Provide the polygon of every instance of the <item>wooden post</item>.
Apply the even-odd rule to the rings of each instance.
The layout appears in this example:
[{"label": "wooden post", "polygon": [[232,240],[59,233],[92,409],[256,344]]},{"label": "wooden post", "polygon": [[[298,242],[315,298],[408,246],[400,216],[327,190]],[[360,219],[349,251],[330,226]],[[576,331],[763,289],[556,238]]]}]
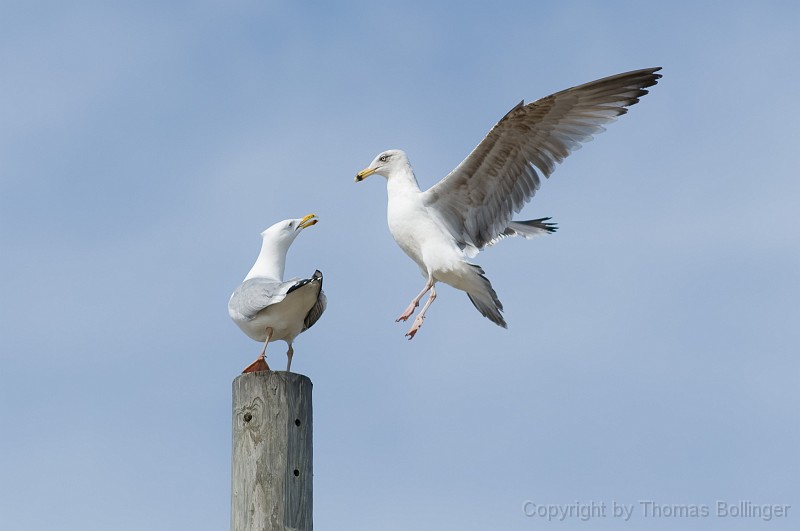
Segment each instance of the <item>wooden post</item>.
[{"label": "wooden post", "polygon": [[309,378],[303,375],[281,371],[265,371],[239,375],[233,382],[233,426],[231,531],[311,531],[313,527],[312,510],[312,384]]}]

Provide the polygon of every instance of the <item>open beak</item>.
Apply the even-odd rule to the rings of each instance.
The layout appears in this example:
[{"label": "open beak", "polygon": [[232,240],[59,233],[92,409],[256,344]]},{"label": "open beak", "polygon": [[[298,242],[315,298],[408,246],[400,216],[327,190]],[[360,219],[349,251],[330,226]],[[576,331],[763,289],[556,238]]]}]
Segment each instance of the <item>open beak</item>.
[{"label": "open beak", "polygon": [[311,226],[315,225],[318,221],[318,220],[315,214],[309,214],[301,219],[298,225],[296,230],[304,229]]},{"label": "open beak", "polygon": [[361,181],[370,175],[374,173],[375,173],[376,169],[370,168],[366,168],[358,173],[355,178],[355,182],[359,182]]}]

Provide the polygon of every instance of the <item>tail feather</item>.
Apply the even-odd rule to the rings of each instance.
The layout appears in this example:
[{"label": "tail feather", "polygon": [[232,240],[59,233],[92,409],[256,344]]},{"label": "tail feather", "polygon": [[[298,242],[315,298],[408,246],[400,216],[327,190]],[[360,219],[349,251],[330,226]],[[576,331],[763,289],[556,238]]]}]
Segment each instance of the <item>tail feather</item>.
[{"label": "tail feather", "polygon": [[490,281],[485,277],[483,269],[479,266],[471,264],[481,281],[480,289],[467,292],[469,299],[481,314],[499,326],[507,329],[507,324],[502,315],[503,305],[499,300],[495,291],[492,287]]}]

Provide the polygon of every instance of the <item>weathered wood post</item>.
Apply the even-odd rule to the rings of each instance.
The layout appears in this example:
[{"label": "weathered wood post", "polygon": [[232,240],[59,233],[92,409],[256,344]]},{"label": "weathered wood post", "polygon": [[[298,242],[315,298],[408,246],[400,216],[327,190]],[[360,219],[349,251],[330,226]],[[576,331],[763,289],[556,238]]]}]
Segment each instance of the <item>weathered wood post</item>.
[{"label": "weathered wood post", "polygon": [[265,371],[239,375],[233,382],[233,429],[231,531],[311,531],[313,527],[312,510],[312,382],[304,375],[282,371]]}]

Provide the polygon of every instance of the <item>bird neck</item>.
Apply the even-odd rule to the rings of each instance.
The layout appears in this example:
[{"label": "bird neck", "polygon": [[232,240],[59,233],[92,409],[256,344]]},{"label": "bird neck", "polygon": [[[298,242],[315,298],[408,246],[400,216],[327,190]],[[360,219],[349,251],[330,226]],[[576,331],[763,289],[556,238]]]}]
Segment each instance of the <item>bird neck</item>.
[{"label": "bird neck", "polygon": [[282,281],[283,278],[286,256],[288,248],[271,241],[264,240],[258,257],[255,263],[245,278],[245,280],[253,278],[267,278]]},{"label": "bird neck", "polygon": [[408,164],[402,167],[397,169],[392,173],[391,177],[387,179],[387,189],[390,194],[399,193],[420,192],[419,186],[412,168]]}]

